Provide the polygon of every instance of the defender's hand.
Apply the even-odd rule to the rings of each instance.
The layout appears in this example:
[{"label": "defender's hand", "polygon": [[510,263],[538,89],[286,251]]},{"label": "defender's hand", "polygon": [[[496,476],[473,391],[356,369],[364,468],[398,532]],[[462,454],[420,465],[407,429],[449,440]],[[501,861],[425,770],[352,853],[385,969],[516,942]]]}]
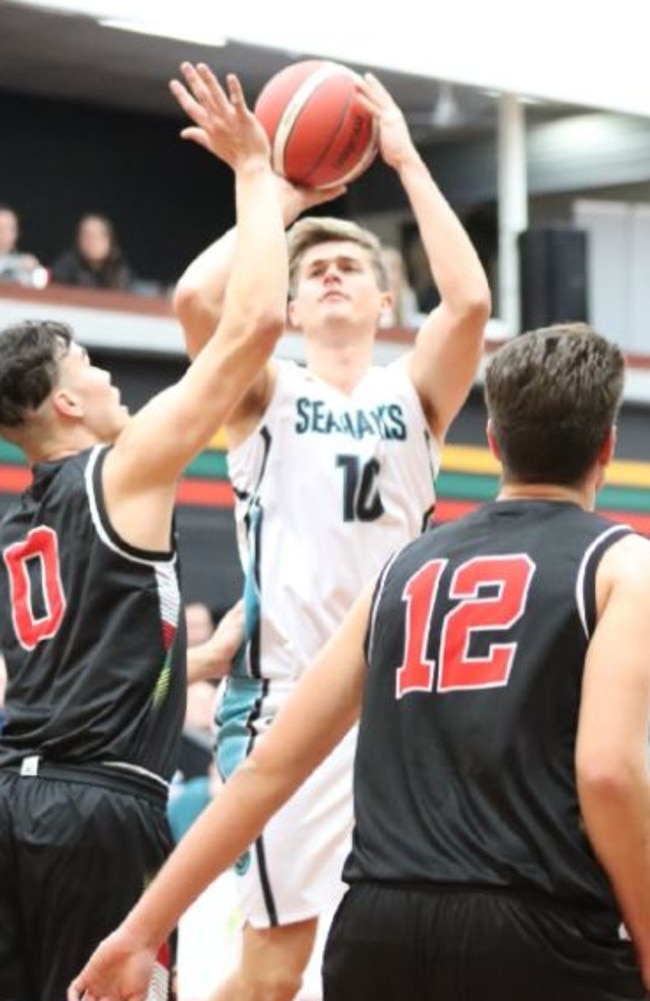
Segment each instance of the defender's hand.
[{"label": "defender's hand", "polygon": [[182,130],[181,137],[193,141],[224,161],[234,170],[240,169],[248,160],[262,158],[268,163],[270,152],[268,139],[262,126],[247,105],[239,79],[233,74],[227,74],[225,90],[207,65],[202,63],[196,65],[186,62],[180,66],[186,84],[173,79],[170,83],[170,89],[181,107],[194,124]]}]

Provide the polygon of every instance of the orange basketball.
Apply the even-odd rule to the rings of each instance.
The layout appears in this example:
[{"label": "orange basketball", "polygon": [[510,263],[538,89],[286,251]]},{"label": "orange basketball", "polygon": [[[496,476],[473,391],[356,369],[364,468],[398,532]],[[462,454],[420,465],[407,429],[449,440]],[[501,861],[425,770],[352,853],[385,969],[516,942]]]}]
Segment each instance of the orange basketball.
[{"label": "orange basketball", "polygon": [[375,118],[358,103],[355,85],[361,78],[346,66],[331,61],[305,60],[288,66],[270,79],[261,92],[255,106],[255,112],[267,132],[271,144],[273,169],[295,183],[312,188],[325,188],[351,181],[366,170],[377,152],[377,126]]}]

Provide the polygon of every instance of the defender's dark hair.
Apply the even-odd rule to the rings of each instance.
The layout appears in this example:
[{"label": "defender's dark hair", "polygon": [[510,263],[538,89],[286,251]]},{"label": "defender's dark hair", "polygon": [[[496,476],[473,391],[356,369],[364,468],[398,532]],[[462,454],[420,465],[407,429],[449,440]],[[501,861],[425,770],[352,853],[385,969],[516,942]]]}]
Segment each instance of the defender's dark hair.
[{"label": "defender's dark hair", "polygon": [[623,392],[625,361],[619,348],[583,323],[550,326],[513,338],[494,355],[487,367],[485,381],[485,401],[502,458],[505,478],[509,481],[571,485],[580,483],[594,463],[608,431],[615,423]]},{"label": "defender's dark hair", "polygon": [[27,417],[43,403],[57,383],[60,359],[66,354],[73,337],[72,330],[67,324],[51,321],[26,321],[6,328],[0,332],[0,428],[17,428],[24,424]]}]

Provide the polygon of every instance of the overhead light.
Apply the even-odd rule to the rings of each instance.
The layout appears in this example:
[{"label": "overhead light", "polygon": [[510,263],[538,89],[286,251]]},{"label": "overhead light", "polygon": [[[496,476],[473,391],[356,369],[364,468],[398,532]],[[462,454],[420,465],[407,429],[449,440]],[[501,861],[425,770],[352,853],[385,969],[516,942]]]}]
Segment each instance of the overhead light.
[{"label": "overhead light", "polygon": [[228,44],[228,39],[220,35],[213,35],[205,29],[205,25],[193,29],[191,24],[185,23],[165,21],[151,21],[107,18],[99,21],[102,27],[186,42],[199,45],[213,47],[222,47]]},{"label": "overhead light", "polygon": [[[528,95],[517,94],[517,99],[521,104],[528,105],[540,105],[550,103],[543,99]],[[480,92],[486,97],[497,100],[506,94],[506,91],[497,90],[490,88],[480,88]]]}]

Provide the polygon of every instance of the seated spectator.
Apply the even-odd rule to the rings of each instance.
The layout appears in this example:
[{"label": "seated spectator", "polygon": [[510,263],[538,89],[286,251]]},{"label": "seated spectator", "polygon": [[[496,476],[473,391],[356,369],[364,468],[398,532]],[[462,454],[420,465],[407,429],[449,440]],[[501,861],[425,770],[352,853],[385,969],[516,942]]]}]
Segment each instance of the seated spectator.
[{"label": "seated spectator", "polygon": [[42,267],[35,256],[18,250],[19,230],[19,217],[13,209],[0,203],[0,281],[9,281],[32,287],[41,288],[47,284],[48,278],[46,269]]},{"label": "seated spectator", "polygon": [[215,626],[215,621],[212,611],[207,604],[201,601],[188,602],[185,608],[185,613],[188,647],[194,647],[206,642],[212,636]]},{"label": "seated spectator", "polygon": [[[203,677],[196,679],[190,676],[188,671],[188,683],[186,712],[179,763],[180,778],[184,781],[207,775],[212,759],[212,731],[214,712],[215,686]],[[213,634],[215,627],[214,616],[207,604],[198,601],[189,603],[185,606],[186,638],[188,648],[193,649],[206,643]]]},{"label": "seated spectator", "polygon": [[51,280],[60,284],[91,288],[128,290],[133,282],[133,274],[117,241],[113,225],[107,217],[98,214],[90,213],[83,216],[78,223],[74,246],[54,261],[51,268]]},{"label": "seated spectator", "polygon": [[215,629],[213,614],[207,605],[201,602],[192,602],[185,606],[188,653],[188,675],[187,706],[178,769],[173,781],[168,806],[168,818],[174,839],[178,841],[205,807],[220,784],[212,759],[214,739],[213,726],[216,693],[214,682],[230,672],[231,663],[243,640],[244,615],[243,602],[240,601],[227,612],[218,616],[219,622]]},{"label": "seated spectator", "polygon": [[415,292],[408,282],[404,261],[400,252],[394,247],[385,245],[382,249],[382,258],[387,275],[390,290],[393,297],[393,303],[391,309],[383,313],[381,323],[382,327],[408,327],[419,328],[424,318],[419,309]]}]

